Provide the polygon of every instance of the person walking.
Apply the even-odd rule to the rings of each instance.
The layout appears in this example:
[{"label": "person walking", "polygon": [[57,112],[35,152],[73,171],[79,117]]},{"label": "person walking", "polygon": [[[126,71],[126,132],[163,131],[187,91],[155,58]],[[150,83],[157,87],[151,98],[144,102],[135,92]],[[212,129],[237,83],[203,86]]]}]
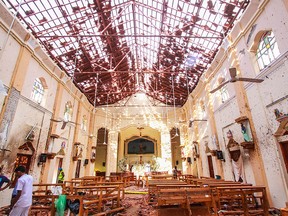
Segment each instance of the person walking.
[{"label": "person walking", "polygon": [[64,182],[64,178],[65,176],[64,172],[62,168],[59,168],[58,182],[59,183],[63,183]]},{"label": "person walking", "polygon": [[[2,191],[6,189],[6,188],[10,186],[11,182],[3,173],[3,171],[2,173],[3,169],[1,166],[0,171],[0,191]],[[2,187],[5,182],[7,184],[5,185],[3,186],[5,187]]]},{"label": "person walking", "polygon": [[17,189],[17,194],[13,199],[12,197],[11,207],[10,205],[11,209],[9,216],[28,216],[30,206],[32,205],[32,199],[33,181],[33,177],[30,175],[26,174],[26,168],[23,166],[19,166],[15,169],[15,173],[18,178],[17,182],[17,186],[16,191]]},{"label": "person walking", "polygon": [[176,165],[173,170],[173,179],[177,179],[178,172],[177,167]]}]

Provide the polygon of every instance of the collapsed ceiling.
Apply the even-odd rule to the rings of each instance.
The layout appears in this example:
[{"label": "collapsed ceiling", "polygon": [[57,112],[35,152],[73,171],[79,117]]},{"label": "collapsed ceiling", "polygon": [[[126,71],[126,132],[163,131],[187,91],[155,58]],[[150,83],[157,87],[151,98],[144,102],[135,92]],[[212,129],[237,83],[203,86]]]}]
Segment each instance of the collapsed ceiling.
[{"label": "collapsed ceiling", "polygon": [[13,13],[17,12],[17,16],[39,41],[49,55],[72,79],[74,83],[87,97],[90,102],[95,106],[114,104],[136,93],[145,93],[156,101],[159,101],[167,105],[182,106],[186,101],[188,96],[196,86],[200,77],[212,61],[226,35],[243,12],[249,3],[249,0],[143,0],[47,0],[40,1],[33,0],[2,0]]}]

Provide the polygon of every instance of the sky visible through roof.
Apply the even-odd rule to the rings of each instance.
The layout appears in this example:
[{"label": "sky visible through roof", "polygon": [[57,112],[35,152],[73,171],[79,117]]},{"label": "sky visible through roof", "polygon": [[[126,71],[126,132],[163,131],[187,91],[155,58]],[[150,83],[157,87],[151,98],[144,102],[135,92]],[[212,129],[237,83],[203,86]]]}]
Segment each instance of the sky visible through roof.
[{"label": "sky visible through roof", "polygon": [[135,0],[131,1],[115,0],[53,0],[49,1],[27,0],[2,0],[12,12],[18,11],[18,17],[22,22],[40,42],[50,57],[72,78],[74,83],[87,97],[90,102],[95,105],[105,105],[108,99],[108,104],[114,104],[138,92],[142,92],[162,103],[170,105],[182,105],[186,102],[188,95],[196,86],[200,77],[210,65],[225,37],[235,22],[241,15],[250,1],[245,0],[160,0]]}]

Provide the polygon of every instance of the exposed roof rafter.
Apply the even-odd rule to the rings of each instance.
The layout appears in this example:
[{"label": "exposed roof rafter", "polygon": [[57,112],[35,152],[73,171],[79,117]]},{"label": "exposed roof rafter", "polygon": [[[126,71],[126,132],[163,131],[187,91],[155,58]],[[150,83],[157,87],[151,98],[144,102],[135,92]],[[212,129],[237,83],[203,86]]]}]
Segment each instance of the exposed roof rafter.
[{"label": "exposed roof rafter", "polygon": [[[143,92],[151,97],[154,101],[159,101],[171,106],[174,102],[171,92],[171,75],[175,79],[175,104],[180,107],[186,102],[188,95],[196,86],[201,76],[210,65],[224,39],[233,26],[234,22],[239,18],[249,4],[250,0],[197,0],[193,1],[181,0],[132,0],[128,1],[118,0],[77,0],[23,1],[20,6],[21,0],[3,0],[12,13],[16,13],[19,6],[17,16],[26,27],[39,41],[50,57],[72,78],[74,83],[87,97],[91,104],[98,106],[105,105],[109,94],[109,104],[114,104],[129,97],[138,92]],[[95,97],[95,87],[97,85],[97,96]]]}]

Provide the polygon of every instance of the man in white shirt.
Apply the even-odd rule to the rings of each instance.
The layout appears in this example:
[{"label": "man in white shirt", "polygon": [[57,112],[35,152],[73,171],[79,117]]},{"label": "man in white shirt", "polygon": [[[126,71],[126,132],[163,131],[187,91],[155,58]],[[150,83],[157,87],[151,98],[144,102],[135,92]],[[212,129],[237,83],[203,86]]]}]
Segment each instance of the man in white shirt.
[{"label": "man in white shirt", "polygon": [[33,177],[29,175],[26,174],[26,170],[24,166],[18,166],[15,170],[16,175],[19,177],[17,183],[17,195],[12,199],[11,206],[11,211],[9,215],[10,216],[28,216],[30,206],[32,205],[32,199],[33,181]]}]

